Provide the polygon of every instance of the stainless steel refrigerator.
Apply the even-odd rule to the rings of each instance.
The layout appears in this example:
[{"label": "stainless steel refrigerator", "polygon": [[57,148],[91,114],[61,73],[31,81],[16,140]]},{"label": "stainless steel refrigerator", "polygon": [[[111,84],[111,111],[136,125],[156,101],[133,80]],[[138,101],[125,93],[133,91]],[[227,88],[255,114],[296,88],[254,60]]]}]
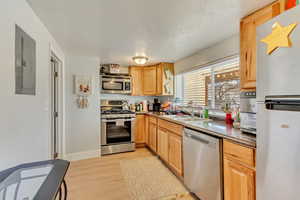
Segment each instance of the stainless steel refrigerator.
[{"label": "stainless steel refrigerator", "polygon": [[280,48],[276,50],[270,55],[266,54],[267,45],[259,41],[268,35],[272,32],[272,26],[275,22],[279,22],[283,27],[296,22],[300,22],[300,7],[298,6],[271,20],[257,29],[257,99],[258,103],[257,124],[257,182],[256,186],[257,192],[257,200],[293,200],[300,199],[300,23],[295,29],[290,36],[291,40],[293,44],[291,48]]}]

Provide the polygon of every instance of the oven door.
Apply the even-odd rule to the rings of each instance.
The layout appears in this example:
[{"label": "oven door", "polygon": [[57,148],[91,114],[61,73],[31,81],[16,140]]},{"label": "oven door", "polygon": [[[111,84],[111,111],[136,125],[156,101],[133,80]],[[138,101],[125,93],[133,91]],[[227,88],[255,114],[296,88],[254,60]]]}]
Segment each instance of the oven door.
[{"label": "oven door", "polygon": [[134,142],[134,130],[135,118],[131,118],[133,119],[102,119],[101,124],[101,136],[102,134],[101,140],[101,144],[104,145],[110,145],[124,143],[130,143]]}]

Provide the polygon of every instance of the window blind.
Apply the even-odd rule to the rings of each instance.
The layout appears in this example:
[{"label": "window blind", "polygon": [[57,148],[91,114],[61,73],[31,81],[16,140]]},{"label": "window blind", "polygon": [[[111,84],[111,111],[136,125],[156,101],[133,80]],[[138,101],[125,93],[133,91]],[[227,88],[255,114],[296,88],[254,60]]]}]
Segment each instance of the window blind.
[{"label": "window blind", "polygon": [[189,103],[187,102],[192,101],[196,104],[200,106],[205,106],[206,104],[206,93],[207,89],[205,83],[207,75],[208,77],[211,73],[211,69],[207,68],[209,69],[204,69],[190,72],[183,75],[183,99],[185,103]]},{"label": "window blind", "polygon": [[183,87],[182,98],[184,103],[192,101],[199,106],[208,106],[212,108],[218,109],[222,109],[225,103],[227,103],[239,105],[240,86],[239,69],[239,59],[235,58],[225,62],[220,63],[186,73],[182,75]]}]

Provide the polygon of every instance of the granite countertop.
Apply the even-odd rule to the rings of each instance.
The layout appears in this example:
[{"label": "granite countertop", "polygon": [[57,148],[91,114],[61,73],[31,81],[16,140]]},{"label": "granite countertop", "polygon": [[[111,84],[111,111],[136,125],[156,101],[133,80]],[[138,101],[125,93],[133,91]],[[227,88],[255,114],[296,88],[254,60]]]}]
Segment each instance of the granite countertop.
[{"label": "granite countertop", "polygon": [[227,125],[224,121],[218,120],[199,120],[187,121],[175,116],[176,115],[166,115],[161,113],[145,112],[137,113],[138,114],[146,114],[154,116],[159,118],[165,120],[179,124],[185,126],[186,128],[190,128],[196,130],[215,136],[228,139],[241,144],[244,145],[254,148],[256,148],[256,135],[246,134],[242,132],[238,129],[233,128],[232,125]]}]

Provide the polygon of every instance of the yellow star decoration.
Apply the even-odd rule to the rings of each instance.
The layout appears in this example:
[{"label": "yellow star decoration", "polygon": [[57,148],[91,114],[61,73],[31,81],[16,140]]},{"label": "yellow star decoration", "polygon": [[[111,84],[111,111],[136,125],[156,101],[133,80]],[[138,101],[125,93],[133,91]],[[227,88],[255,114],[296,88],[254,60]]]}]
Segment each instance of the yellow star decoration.
[{"label": "yellow star decoration", "polygon": [[266,37],[261,40],[261,42],[263,42],[267,44],[268,45],[267,52],[269,55],[275,50],[280,47],[291,47],[292,45],[292,43],[289,37],[293,30],[296,28],[297,24],[298,23],[291,24],[285,27],[282,27],[277,21],[272,27],[272,33]]}]

